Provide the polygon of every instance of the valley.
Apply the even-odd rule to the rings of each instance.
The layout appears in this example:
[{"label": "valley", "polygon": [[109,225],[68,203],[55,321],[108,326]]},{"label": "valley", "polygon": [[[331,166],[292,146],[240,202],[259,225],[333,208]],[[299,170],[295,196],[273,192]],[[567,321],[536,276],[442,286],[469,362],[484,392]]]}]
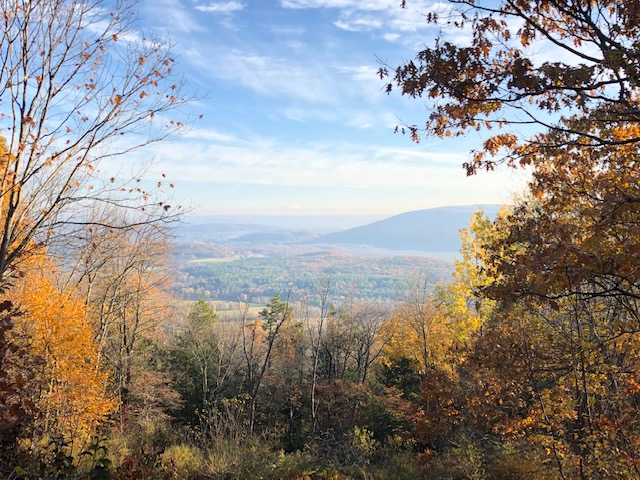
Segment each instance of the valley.
[{"label": "valley", "polygon": [[199,223],[197,218],[182,226],[176,233],[175,259],[178,272],[174,284],[174,292],[186,300],[204,299],[215,302],[217,310],[234,309],[238,299],[242,298],[252,303],[265,304],[276,294],[295,300],[308,293],[314,293],[320,285],[329,281],[331,285],[330,301],[341,304],[349,300],[373,300],[384,303],[392,303],[402,299],[410,279],[420,275],[434,282],[449,282],[460,244],[458,231],[466,227],[473,212],[480,208],[493,217],[499,208],[495,205],[479,206],[472,205],[414,211],[350,228],[339,228],[358,219],[321,217],[314,225],[314,218],[250,218],[255,223],[244,223],[248,218],[222,217],[204,220],[214,223]]}]

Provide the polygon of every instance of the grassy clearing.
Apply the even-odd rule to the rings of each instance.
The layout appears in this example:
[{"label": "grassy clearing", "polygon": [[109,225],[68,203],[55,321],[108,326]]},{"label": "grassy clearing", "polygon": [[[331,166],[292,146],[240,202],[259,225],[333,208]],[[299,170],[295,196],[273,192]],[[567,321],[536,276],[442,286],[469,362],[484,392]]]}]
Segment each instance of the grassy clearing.
[{"label": "grassy clearing", "polygon": [[[219,315],[221,320],[228,320],[235,319],[239,317],[238,308],[234,308],[232,309],[216,309],[216,311]],[[249,319],[253,319],[258,316],[260,311],[264,309],[265,306],[261,304],[253,304],[249,307],[248,316]]]},{"label": "grassy clearing", "polygon": [[232,262],[239,259],[235,257],[207,257],[209,258],[204,258],[188,260],[187,263],[190,264],[201,265],[223,263]]}]

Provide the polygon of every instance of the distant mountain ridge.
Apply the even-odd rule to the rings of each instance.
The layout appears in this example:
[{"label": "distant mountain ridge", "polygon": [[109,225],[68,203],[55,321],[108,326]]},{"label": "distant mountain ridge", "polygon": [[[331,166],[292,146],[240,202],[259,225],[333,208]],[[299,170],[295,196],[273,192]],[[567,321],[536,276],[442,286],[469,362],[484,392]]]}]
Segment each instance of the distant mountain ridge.
[{"label": "distant mountain ridge", "polygon": [[459,230],[467,227],[470,219],[474,212],[481,209],[489,218],[494,218],[502,205],[481,205],[451,206],[407,212],[382,220],[348,230],[322,235],[306,243],[367,245],[375,247],[396,250],[417,250],[431,252],[458,252],[461,246],[461,242],[458,236]]},{"label": "distant mountain ridge", "polygon": [[[296,216],[289,219],[280,218],[281,223],[291,222],[292,227],[276,226],[266,223],[271,217],[265,217],[263,223],[258,215],[254,220],[260,223],[186,223],[177,228],[174,233],[179,243],[199,242],[218,243],[246,249],[260,248],[263,253],[272,245],[282,247],[307,247],[315,245],[325,248],[335,248],[351,250],[350,254],[367,256],[402,255],[434,256],[438,258],[454,258],[459,251],[461,244],[458,235],[460,229],[467,227],[472,214],[479,209],[483,210],[490,218],[494,218],[501,206],[493,204],[480,205],[450,206],[407,212],[352,228],[336,231],[313,229],[313,216],[308,217],[305,224],[309,229],[302,229],[295,224]],[[329,217],[319,219],[326,226],[331,223]],[[363,246],[372,247],[366,250]]]},{"label": "distant mountain ridge", "polygon": [[261,224],[220,223],[198,224],[189,224],[187,223],[179,226],[174,232],[178,241],[188,241],[231,242],[249,242],[276,241],[286,243],[292,243],[305,240],[318,235],[318,233],[311,231]]}]

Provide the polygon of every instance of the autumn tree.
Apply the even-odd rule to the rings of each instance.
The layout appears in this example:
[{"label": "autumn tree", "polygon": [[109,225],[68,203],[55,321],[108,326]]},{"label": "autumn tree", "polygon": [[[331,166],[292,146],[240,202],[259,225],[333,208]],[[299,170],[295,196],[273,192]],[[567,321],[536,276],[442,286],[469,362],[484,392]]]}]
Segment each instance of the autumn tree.
[{"label": "autumn tree", "polygon": [[385,354],[397,357],[405,357],[414,361],[420,366],[421,372],[424,376],[429,369],[440,362],[445,348],[450,342],[451,333],[447,320],[438,307],[435,297],[435,286],[426,275],[416,275],[409,280],[402,302],[398,306],[390,323],[391,332],[391,340],[385,350]]},{"label": "autumn tree", "polygon": [[347,306],[342,313],[345,317],[346,323],[353,336],[353,350],[349,353],[353,360],[351,375],[356,383],[364,383],[367,379],[371,366],[381,354],[390,334],[381,328],[389,314],[387,309],[378,305],[366,303],[355,303]]},{"label": "autumn tree", "polygon": [[280,296],[276,294],[260,312],[257,320],[251,323],[247,323],[247,309],[242,316],[243,326],[243,350],[246,362],[246,374],[250,397],[249,428],[250,433],[254,432],[258,400],[260,389],[271,361],[275,346],[282,328],[293,317],[293,309],[287,301],[281,301]]},{"label": "autumn tree", "polygon": [[32,420],[20,436],[27,441],[30,449],[37,450],[53,438],[60,438],[73,445],[80,446],[96,433],[100,422],[105,421],[118,405],[117,399],[109,394],[109,376],[105,369],[100,365],[93,330],[83,302],[73,290],[61,291],[55,282],[60,272],[42,251],[28,260],[28,266],[12,290],[12,298],[21,314],[15,316],[15,327],[10,331],[9,345],[19,345],[27,351],[15,359],[8,370],[14,374],[23,374],[22,389],[19,395],[25,414]]},{"label": "autumn tree", "polygon": [[310,399],[309,398],[311,413],[310,441],[313,449],[315,438],[318,419],[318,400],[316,395],[321,347],[325,330],[325,324],[331,310],[328,300],[332,287],[332,283],[330,278],[325,278],[318,284],[316,292],[319,303],[319,311],[316,319],[312,319],[309,310],[309,299],[303,302],[303,307],[304,315],[300,315],[306,319],[311,350],[311,360]]},{"label": "autumn tree", "polygon": [[318,361],[317,375],[325,380],[348,380],[353,363],[352,352],[355,347],[356,341],[353,331],[350,330],[347,318],[342,312],[341,308],[331,306],[328,311],[324,320],[323,331],[323,335],[319,342]]},{"label": "autumn tree", "polygon": [[[161,375],[149,366],[143,352],[143,344],[153,342],[161,332],[160,325],[167,322],[172,313],[172,303],[168,294],[168,288],[171,274],[167,264],[170,253],[170,244],[165,230],[152,223],[129,225],[130,218],[120,209],[103,210],[102,215],[110,214],[110,225],[94,226],[81,231],[63,248],[57,248],[57,253],[66,259],[67,267],[61,277],[64,287],[79,292],[91,318],[100,361],[112,372],[117,394],[122,405],[121,416],[123,426],[127,412],[137,417],[136,412],[146,410],[145,405],[138,405],[138,400],[150,397],[142,392],[133,392],[138,387],[144,387],[147,391],[154,382],[162,391],[166,380],[151,377]],[[148,380],[146,385],[135,377],[144,377]]]},{"label": "autumn tree", "polygon": [[104,3],[98,0],[10,0],[0,5],[0,101],[2,108],[0,132],[7,140],[0,168],[0,279],[4,282],[23,252],[34,242],[50,242],[87,225],[110,225],[108,218],[92,218],[95,205],[116,205],[132,211],[131,222],[137,224],[162,220],[175,213],[174,207],[157,200],[157,187],[142,188],[141,178],[129,175],[119,178],[100,170],[104,160],[113,161],[138,148],[161,139],[183,127],[184,120],[171,119],[171,113],[179,110],[187,101],[182,80],[174,71],[174,61],[168,41],[155,38],[145,38],[134,28],[135,14],[131,2]]},{"label": "autumn tree", "polygon": [[[639,31],[639,11],[635,2],[606,0],[561,2],[550,0],[504,0],[497,2],[465,0],[451,0],[437,9],[425,13],[425,21],[440,31],[431,45],[419,52],[416,57],[393,69],[384,65],[380,71],[381,76],[388,79],[387,92],[398,88],[404,96],[428,98],[430,111],[425,124],[406,126],[416,141],[422,135],[442,137],[459,136],[475,130],[489,130],[488,137],[465,166],[471,174],[479,168],[493,169],[496,163],[532,165],[550,149],[579,148],[587,152],[598,148],[637,144],[640,136],[634,133],[620,137],[612,126],[636,125],[640,119],[638,105],[640,56],[636,44]],[[406,7],[412,7],[409,0],[401,3]],[[471,35],[456,35],[467,30]]]},{"label": "autumn tree", "polygon": [[[619,178],[611,178],[611,172],[597,169],[590,172],[588,163],[584,162],[582,167],[567,177],[567,184],[551,184],[537,197],[517,206],[511,214],[498,221],[494,228],[501,234],[485,248],[485,265],[500,275],[484,288],[484,295],[497,301],[500,308],[497,316],[490,324],[483,343],[491,343],[482,362],[487,366],[487,356],[495,357],[507,354],[510,358],[499,363],[509,363],[518,374],[503,386],[510,385],[532,396],[520,408],[516,430],[528,425],[525,430],[543,426],[551,437],[550,446],[555,453],[560,471],[581,478],[632,478],[638,475],[636,423],[632,420],[638,413],[636,373],[640,367],[638,363],[638,281],[637,262],[628,256],[637,241],[637,210],[632,203],[625,203],[605,216],[603,210],[608,186],[622,185]],[[579,190],[568,196],[557,195],[556,190],[574,190],[578,184]],[[495,371],[503,369],[500,365],[494,365]],[[618,148],[622,157],[625,148]],[[601,184],[603,176],[610,179]]]},{"label": "autumn tree", "polygon": [[[307,442],[306,433],[308,424],[304,409],[308,401],[307,394],[309,366],[307,352],[309,341],[302,323],[292,312],[291,317],[285,322],[279,332],[271,353],[270,364],[263,380],[261,406],[262,412],[267,412],[265,424],[270,427],[272,431],[281,432],[286,450],[291,451],[304,447]],[[271,412],[279,412],[281,415],[275,415]]]},{"label": "autumn tree", "polygon": [[[632,302],[636,299],[640,272],[634,257],[640,248],[638,226],[638,203],[632,201],[638,194],[637,144],[628,144],[585,152],[575,149],[567,154],[559,154],[540,161],[543,168],[535,172],[529,188],[529,197],[516,206],[511,214],[496,224],[495,230],[501,233],[502,239],[493,243],[486,253],[487,267],[501,273],[491,284],[491,295],[508,292],[513,299],[529,295],[552,300],[571,295],[583,298],[600,297]],[[629,137],[635,128],[617,129],[620,138]],[[590,285],[588,291],[582,291],[586,283]]]},{"label": "autumn tree", "polygon": [[[457,350],[459,383],[452,387],[464,389],[465,402],[454,402],[456,414],[448,423],[463,422],[489,456],[493,455],[491,468],[510,468],[513,475],[517,466],[497,456],[487,439],[520,455],[530,453],[547,473],[562,478],[636,478],[637,437],[636,430],[638,354],[637,265],[629,256],[636,250],[638,213],[633,202],[617,203],[616,196],[633,191],[633,146],[616,146],[616,156],[607,148],[591,151],[589,156],[551,157],[540,163],[547,168],[535,172],[527,194],[508,211],[503,211],[493,223],[479,216],[473,218],[468,232],[463,235],[463,260],[457,263],[456,280],[451,286],[452,298],[464,299],[469,312],[478,316],[480,328],[467,339],[464,350]],[[436,400],[437,389],[429,389],[429,405],[418,425],[423,435],[435,431],[427,414],[443,400]],[[602,168],[604,156],[611,165],[617,168]]]},{"label": "autumn tree", "polygon": [[[528,445],[546,453],[560,478],[637,478],[637,436],[633,420],[637,413],[635,374],[637,367],[637,295],[640,279],[636,260],[638,232],[637,160],[640,149],[638,130],[638,8],[634,2],[588,1],[571,2],[506,0],[499,2],[451,1],[439,11],[427,13],[426,22],[443,27],[433,44],[393,71],[383,68],[381,75],[393,75],[387,89],[400,88],[404,95],[429,97],[430,110],[425,126],[407,126],[416,141],[423,134],[441,137],[458,136],[474,130],[485,130],[488,137],[466,165],[468,174],[502,163],[531,166],[532,182],[511,213],[497,220],[477,251],[479,276],[491,280],[475,286],[480,298],[491,299],[495,306],[466,365],[471,384],[482,385],[478,403],[489,407],[477,422],[494,419],[486,428],[524,436]],[[470,28],[468,41],[449,34]]]}]

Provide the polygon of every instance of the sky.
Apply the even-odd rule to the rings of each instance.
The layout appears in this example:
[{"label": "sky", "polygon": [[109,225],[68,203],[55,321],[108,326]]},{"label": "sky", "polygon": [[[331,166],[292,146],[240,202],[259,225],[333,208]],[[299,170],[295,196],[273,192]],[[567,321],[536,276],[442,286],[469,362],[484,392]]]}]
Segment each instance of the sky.
[{"label": "sky", "polygon": [[139,18],[142,29],[173,41],[179,67],[190,87],[203,97],[189,107],[202,118],[184,136],[153,146],[147,153],[174,183],[177,200],[201,215],[323,215],[340,214],[392,215],[408,211],[450,205],[509,203],[525,182],[525,175],[508,169],[467,177],[461,165],[482,140],[476,135],[451,140],[427,139],[418,144],[393,130],[399,124],[421,124],[427,116],[427,101],[384,92],[384,83],[376,73],[382,64],[396,66],[430,43],[436,33],[423,16],[439,6],[427,0],[409,0],[407,9],[401,9],[399,0],[141,0]]}]

